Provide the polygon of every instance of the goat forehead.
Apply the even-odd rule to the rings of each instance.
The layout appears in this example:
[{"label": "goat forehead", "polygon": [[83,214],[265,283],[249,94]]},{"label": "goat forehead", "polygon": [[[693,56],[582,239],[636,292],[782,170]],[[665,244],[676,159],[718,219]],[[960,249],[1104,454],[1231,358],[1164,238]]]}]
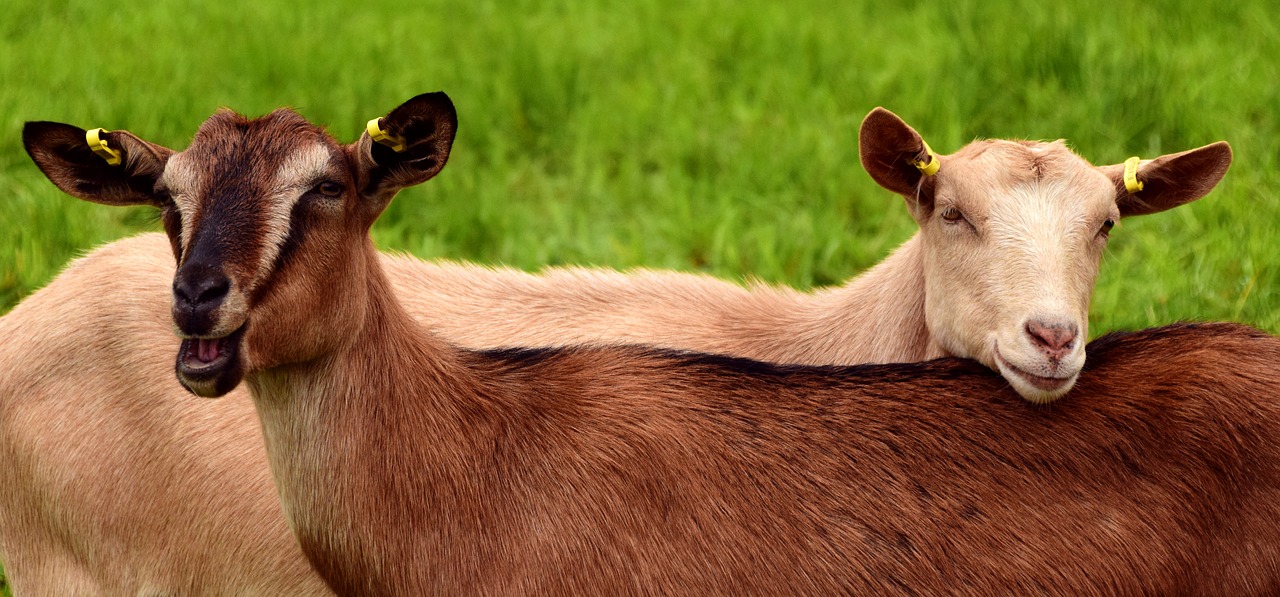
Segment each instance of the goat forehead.
[{"label": "goat forehead", "polygon": [[312,184],[332,171],[336,157],[330,147],[319,143],[308,143],[296,146],[279,161],[269,179],[268,187],[275,190],[283,190]]},{"label": "goat forehead", "polygon": [[1088,162],[1070,150],[1062,141],[1042,142],[997,140],[973,142],[953,155],[948,167],[968,178],[986,179],[1007,186],[1068,177],[1080,171],[1093,169]]},{"label": "goat forehead", "polygon": [[183,240],[189,245],[204,228],[216,236],[221,244],[238,247],[247,268],[261,271],[275,259],[290,232],[292,209],[310,185],[336,174],[344,159],[340,147],[328,134],[291,111],[279,110],[265,117],[251,120],[228,111],[219,112],[202,125],[188,148],[170,159],[164,175],[164,182],[173,194],[182,217]]},{"label": "goat forehead", "polygon": [[1017,227],[1031,227],[1050,230],[1071,230],[1108,216],[1114,204],[1114,193],[1097,185],[1082,184],[1078,181],[1051,180],[1024,184],[993,194],[986,212],[987,219],[994,225],[1008,224]]},{"label": "goat forehead", "polygon": [[1088,162],[1070,150],[1061,141],[1045,142],[985,141],[971,144],[955,154],[956,159],[948,164],[947,187],[961,200],[984,207],[994,215],[998,212],[1057,215],[1084,214],[1107,210],[1115,198],[1109,181]]},{"label": "goat forehead", "polygon": [[189,147],[172,159],[170,167],[166,168],[166,182],[186,192],[232,189],[257,193],[271,193],[288,175],[303,176],[323,170],[339,152],[337,144],[326,132],[290,110],[281,109],[261,118],[249,119],[228,111],[221,111],[202,124]]},{"label": "goat forehead", "polygon": [[1025,185],[1011,190],[991,207],[985,215],[986,232],[1002,254],[1016,261],[1025,258],[1028,252],[1036,255],[1061,252],[1075,245],[1091,220],[1092,210],[1083,209],[1083,202],[1059,200],[1065,195],[1061,183],[1050,182]]}]

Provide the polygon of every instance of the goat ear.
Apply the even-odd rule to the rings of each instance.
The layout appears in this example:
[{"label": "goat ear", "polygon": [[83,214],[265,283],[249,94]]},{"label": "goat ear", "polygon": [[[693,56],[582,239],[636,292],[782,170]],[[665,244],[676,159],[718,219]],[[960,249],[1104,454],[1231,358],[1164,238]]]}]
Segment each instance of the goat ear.
[{"label": "goat ear", "polygon": [[928,183],[932,179],[918,164],[931,164],[933,160],[941,160],[928,147],[923,138],[899,117],[882,107],[877,107],[865,117],[860,127],[859,140],[860,159],[864,168],[878,184],[887,189],[902,195],[914,204],[926,206],[932,203],[932,184]]},{"label": "goat ear", "polygon": [[1232,161],[1232,150],[1227,142],[1221,141],[1206,146],[1178,153],[1164,155],[1149,161],[1140,162],[1135,179],[1142,184],[1142,189],[1133,193],[1128,190],[1124,178],[1124,164],[1101,166],[1097,168],[1111,178],[1116,187],[1117,206],[1124,217],[1154,213],[1170,209],[1206,196],[1221,181]]},{"label": "goat ear", "polygon": [[173,150],[145,141],[126,131],[102,132],[99,136],[110,149],[119,153],[119,164],[113,165],[92,150],[86,139],[86,130],[71,125],[52,122],[26,122],[23,131],[24,148],[39,168],[58,188],[71,195],[92,202],[115,206],[144,204],[158,206],[164,203],[153,191]]},{"label": "goat ear", "polygon": [[[361,195],[374,201],[380,206],[385,205],[401,189],[424,182],[433,177],[443,168],[448,158],[457,128],[456,110],[450,99],[443,91],[419,95],[407,101],[382,118],[370,122],[368,129],[356,144]],[[371,136],[369,131],[373,131],[377,137]]]}]

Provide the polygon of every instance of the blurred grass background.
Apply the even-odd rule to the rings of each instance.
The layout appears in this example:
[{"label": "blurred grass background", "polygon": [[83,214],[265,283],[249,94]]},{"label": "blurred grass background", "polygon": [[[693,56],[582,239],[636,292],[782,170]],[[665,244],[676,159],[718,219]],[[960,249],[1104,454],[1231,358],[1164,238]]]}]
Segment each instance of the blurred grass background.
[{"label": "blurred grass background", "polygon": [[46,181],[21,149],[20,130],[25,120],[56,120],[88,127],[125,128],[169,147],[182,148],[203,119],[222,105],[253,116],[289,104],[345,141],[355,138],[364,122],[422,91],[446,90],[458,106],[461,126],[449,165],[437,180],[402,194],[374,229],[379,245],[420,254],[531,268],[564,263],[694,269],[737,280],[749,276],[802,287],[839,283],[882,258],[915,230],[900,199],[874,185],[858,164],[855,129],[872,106],[884,105],[903,117],[945,154],[978,137],[1063,138],[1095,164],[1178,151],[1222,139],[1232,142],[1237,160],[1221,186],[1206,199],[1177,210],[1127,221],[1113,234],[1094,301],[1092,333],[1183,320],[1240,320],[1280,333],[1280,176],[1278,142],[1280,24],[1268,0],[1216,4],[1191,0],[1045,2],[699,1],[366,1],[351,5],[280,0],[142,3],[8,1],[0,23],[0,213],[0,313],[46,282],[71,258],[98,244],[158,226],[146,209],[114,209],[67,198]]}]

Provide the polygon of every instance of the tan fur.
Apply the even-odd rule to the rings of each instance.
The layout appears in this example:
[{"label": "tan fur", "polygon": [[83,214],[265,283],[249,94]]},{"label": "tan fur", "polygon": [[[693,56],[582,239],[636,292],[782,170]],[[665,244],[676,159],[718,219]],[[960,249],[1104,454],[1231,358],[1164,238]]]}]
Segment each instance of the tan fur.
[{"label": "tan fur", "polygon": [[[1145,189],[1132,194],[1123,184],[1122,167],[1095,167],[1070,151],[1063,142],[975,141],[952,155],[930,156],[920,135],[890,112],[878,107],[865,118],[860,133],[860,158],[865,168],[880,184],[903,195],[917,224],[924,284],[924,319],[933,345],[946,355],[971,357],[996,370],[1028,401],[1043,403],[1062,397],[1071,389],[1085,361],[1084,343],[1088,332],[1088,310],[1100,260],[1111,226],[1122,217],[1166,210],[1206,195],[1224,175],[1232,159],[1229,145],[1221,142],[1143,162],[1136,172]],[[910,164],[937,159],[938,171],[928,176]]]},{"label": "tan fur", "polygon": [[[454,342],[469,346],[569,344],[586,341],[638,341],[797,363],[841,363],[915,360],[940,354],[922,321],[924,283],[918,238],[911,240],[881,265],[842,288],[806,293],[771,287],[742,288],[706,277],[646,271],[623,274],[599,270],[551,270],[539,276],[508,270],[456,264],[425,264],[409,258],[383,259],[399,295],[411,313]],[[0,353],[0,363],[13,362],[6,369],[27,370],[9,386],[0,385],[0,398],[25,395],[67,400],[81,395],[83,387],[97,387],[103,417],[111,410],[136,411],[129,417],[153,418],[152,425],[182,427],[180,420],[199,422],[202,409],[147,409],[148,404],[190,403],[174,384],[147,384],[155,371],[171,371],[171,352],[146,367],[122,368],[133,380],[102,379],[89,384],[52,385],[48,380],[72,377],[102,354],[84,354],[75,337],[40,336],[53,325],[76,329],[85,343],[101,342],[104,351],[137,352],[109,327],[77,325],[82,321],[119,316],[119,292],[81,292],[93,276],[120,278],[116,271],[130,272],[120,283],[136,289],[153,288],[155,293],[134,291],[128,298],[151,306],[151,316],[167,316],[167,289],[173,274],[172,260],[159,254],[165,243],[158,235],[145,235],[96,252],[0,322],[29,330],[32,338],[21,355]],[[256,434],[209,429],[211,444],[231,455],[254,453],[255,458],[210,458],[199,466],[163,465],[174,486],[191,486],[184,477],[191,470],[218,470],[218,492],[235,498],[238,508],[192,512],[190,523],[240,534],[206,549],[224,549],[223,559],[207,557],[209,570],[238,557],[263,561],[255,549],[275,549],[286,558],[297,551],[280,542],[279,506],[236,467],[263,462]],[[11,560],[81,561],[50,574],[64,579],[80,576],[99,579],[103,592],[120,593],[151,575],[156,586],[187,587],[202,584],[184,577],[182,559],[152,556],[156,572],[145,572],[146,562],[87,560],[83,552],[97,549],[93,533],[67,530],[73,541],[44,540],[39,548],[19,540],[38,534],[36,528],[0,537],[0,548],[19,588],[31,566],[16,566]],[[158,519],[172,499],[196,511],[206,503],[156,482],[150,501],[112,500],[120,491],[105,488],[82,515],[85,525],[95,525],[93,512],[112,512],[135,525]],[[149,451],[157,472],[166,460],[162,442],[172,442],[173,461],[191,462],[205,456],[182,448],[183,435],[131,439],[118,442],[125,453]],[[52,483],[79,487],[73,468],[49,458],[60,453],[69,463],[80,457],[73,448],[63,445],[39,454],[42,466],[66,470],[66,478]],[[298,567],[277,566],[260,578],[238,573],[245,586],[282,586]],[[47,499],[49,489],[37,482],[8,497],[9,503]],[[23,445],[25,433],[41,434],[44,427],[33,420],[12,428],[22,430],[13,445]],[[245,396],[239,389],[225,408],[242,411],[230,420],[247,416]],[[174,185],[199,186],[190,174]],[[98,480],[104,488],[122,480],[113,476]],[[109,429],[102,434],[126,438],[128,431]],[[49,304],[68,305],[56,317]],[[70,276],[78,268],[99,273]],[[33,556],[10,556],[31,549]],[[173,529],[153,529],[158,537]],[[33,359],[44,368],[32,371]],[[123,311],[144,310],[140,304]]]},{"label": "tan fur", "polygon": [[[995,141],[972,144],[948,159],[937,178],[934,211],[956,209],[965,217],[961,223],[948,223],[937,218],[922,218],[925,269],[929,272],[925,313],[936,340],[947,353],[972,357],[1003,374],[1024,396],[1039,402],[1054,399],[1071,389],[1069,381],[1061,391],[1039,392],[1005,367],[1006,361],[1044,378],[1072,378],[1085,362],[1084,341],[1087,337],[1088,308],[1105,239],[1097,234],[1105,220],[1120,218],[1111,181],[1060,143],[1032,144]],[[1032,319],[1044,319],[1075,326],[1079,339],[1064,357],[1045,358],[1024,328]],[[997,361],[997,350],[1005,362]]]},{"label": "tan fur", "polygon": [[[304,560],[283,519],[261,444],[261,433],[246,393],[222,402],[194,400],[173,381],[173,355],[178,345],[168,311],[156,307],[169,301],[168,285],[156,285],[156,274],[174,271],[166,240],[157,234],[111,244],[68,267],[52,284],[28,298],[0,320],[0,427],[0,555],[16,595],[292,595],[329,593]],[[116,266],[107,275],[94,264],[105,260]]]}]

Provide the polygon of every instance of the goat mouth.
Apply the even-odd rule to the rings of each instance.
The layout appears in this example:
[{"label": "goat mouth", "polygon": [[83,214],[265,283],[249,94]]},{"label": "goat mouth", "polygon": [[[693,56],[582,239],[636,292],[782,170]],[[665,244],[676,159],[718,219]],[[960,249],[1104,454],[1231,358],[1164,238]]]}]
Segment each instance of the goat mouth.
[{"label": "goat mouth", "polygon": [[210,338],[191,337],[183,339],[178,352],[176,367],[176,373],[182,385],[195,394],[207,397],[220,396],[230,391],[240,381],[240,368],[239,349],[246,325],[242,324],[239,328],[224,337]]},{"label": "goat mouth", "polygon": [[1074,373],[1064,377],[1047,377],[1034,374],[1015,366],[1002,356],[997,345],[994,350],[996,359],[1000,369],[1007,376],[1011,373],[1024,382],[1041,391],[1051,393],[1064,393],[1073,385],[1078,373]]}]

